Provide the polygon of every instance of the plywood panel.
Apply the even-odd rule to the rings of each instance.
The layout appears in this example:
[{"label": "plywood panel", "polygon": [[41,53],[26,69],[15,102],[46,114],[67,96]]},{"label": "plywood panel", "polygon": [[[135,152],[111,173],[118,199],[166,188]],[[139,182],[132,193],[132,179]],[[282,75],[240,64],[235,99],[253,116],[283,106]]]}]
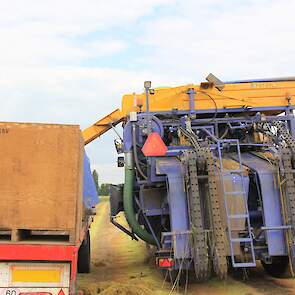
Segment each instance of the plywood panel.
[{"label": "plywood panel", "polygon": [[9,123],[0,123],[0,229],[76,230],[79,213],[82,201],[82,172],[83,146],[79,126],[67,125]]}]

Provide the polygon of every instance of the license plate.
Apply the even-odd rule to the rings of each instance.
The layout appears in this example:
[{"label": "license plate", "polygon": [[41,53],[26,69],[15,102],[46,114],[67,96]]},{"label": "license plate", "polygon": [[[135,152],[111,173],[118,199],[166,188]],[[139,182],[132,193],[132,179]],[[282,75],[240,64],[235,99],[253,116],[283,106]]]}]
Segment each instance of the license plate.
[{"label": "license plate", "polygon": [[67,288],[0,288],[0,295],[68,295],[69,293],[69,289]]}]

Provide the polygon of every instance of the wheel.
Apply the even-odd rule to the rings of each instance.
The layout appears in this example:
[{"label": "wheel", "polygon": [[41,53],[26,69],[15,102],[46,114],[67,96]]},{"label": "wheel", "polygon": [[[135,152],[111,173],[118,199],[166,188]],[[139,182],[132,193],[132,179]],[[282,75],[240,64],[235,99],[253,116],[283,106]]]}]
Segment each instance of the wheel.
[{"label": "wheel", "polygon": [[288,274],[287,273],[287,272],[289,264],[289,258],[285,256],[281,257],[278,257],[274,258],[272,263],[271,264],[267,264],[262,261],[261,262],[262,265],[266,272],[270,275],[274,277],[282,277]]},{"label": "wheel", "polygon": [[90,236],[89,231],[88,231],[85,238],[82,243],[79,249],[78,254],[78,272],[81,273],[89,273],[90,271]]}]

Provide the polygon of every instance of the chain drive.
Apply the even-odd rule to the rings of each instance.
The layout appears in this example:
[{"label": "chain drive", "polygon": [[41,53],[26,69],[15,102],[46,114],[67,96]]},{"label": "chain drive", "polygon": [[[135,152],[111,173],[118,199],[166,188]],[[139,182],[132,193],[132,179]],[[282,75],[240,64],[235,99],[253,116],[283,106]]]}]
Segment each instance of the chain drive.
[{"label": "chain drive", "polygon": [[188,181],[188,197],[190,222],[192,234],[193,246],[193,253],[195,274],[198,281],[203,281],[209,278],[211,272],[209,262],[208,247],[206,235],[206,232],[204,228],[203,215],[201,201],[199,191],[198,177],[197,170],[197,157],[196,152],[192,151],[187,152],[188,160],[188,170],[189,174]]},{"label": "chain drive", "polygon": [[273,124],[277,129],[278,133],[282,136],[286,143],[288,147],[282,146],[281,149],[281,157],[284,169],[284,176],[286,188],[287,200],[287,207],[285,211],[287,212],[287,220],[290,225],[292,230],[288,231],[289,235],[289,240],[288,238],[289,243],[288,248],[289,248],[291,257],[290,258],[292,273],[295,269],[295,181],[294,172],[293,168],[292,161],[295,157],[295,141],[288,131],[284,124],[280,122],[273,122]]},{"label": "chain drive", "polygon": [[205,148],[205,154],[207,166],[208,178],[209,190],[209,194],[211,210],[212,225],[213,235],[212,247],[213,253],[213,264],[214,270],[216,274],[219,278],[224,279],[227,277],[228,266],[227,265],[227,258],[225,239],[226,241],[225,233],[224,229],[222,225],[220,204],[220,200],[218,194],[218,185],[217,181],[215,165],[213,157],[210,148]]},{"label": "chain drive", "polygon": [[214,270],[217,276],[222,279],[226,279],[228,270],[227,263],[227,259],[225,231],[222,225],[221,215],[221,211],[218,193],[218,183],[216,175],[216,168],[212,153],[211,152],[210,147],[204,147],[200,145],[195,134],[184,129],[180,127],[180,130],[184,136],[186,136],[191,143],[195,150],[195,155],[197,162],[198,168],[203,168],[205,163],[205,169],[208,173],[209,197],[210,222],[211,226],[212,233],[212,237],[210,240],[210,247],[212,252],[213,260],[213,264]]}]

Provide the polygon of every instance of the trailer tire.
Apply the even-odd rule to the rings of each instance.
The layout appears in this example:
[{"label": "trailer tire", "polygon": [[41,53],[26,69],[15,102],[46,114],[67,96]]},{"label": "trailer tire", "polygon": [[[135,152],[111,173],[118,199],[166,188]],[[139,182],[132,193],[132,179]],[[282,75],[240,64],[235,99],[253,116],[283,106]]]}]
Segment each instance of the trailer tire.
[{"label": "trailer tire", "polygon": [[88,231],[85,238],[82,243],[79,249],[78,254],[78,273],[89,273],[90,271],[90,235],[89,231]]}]

